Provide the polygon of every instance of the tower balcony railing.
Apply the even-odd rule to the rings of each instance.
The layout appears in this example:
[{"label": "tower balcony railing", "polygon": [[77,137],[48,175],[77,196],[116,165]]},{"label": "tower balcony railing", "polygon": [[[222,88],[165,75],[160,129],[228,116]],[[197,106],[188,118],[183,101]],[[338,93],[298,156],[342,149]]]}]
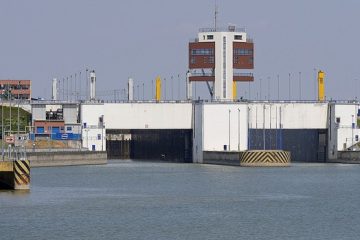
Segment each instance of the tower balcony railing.
[{"label": "tower balcony railing", "polygon": [[199,72],[201,73],[195,72],[197,73],[191,73],[191,76],[196,77],[204,77],[202,76],[207,77],[212,77],[216,76],[212,73],[203,73]]},{"label": "tower balcony railing", "polygon": [[253,77],[253,73],[233,73],[234,76],[247,77]]},{"label": "tower balcony railing", "polygon": [[225,27],[209,28],[201,28],[200,27],[199,32],[245,32],[245,28],[244,27],[228,26],[229,27]]}]

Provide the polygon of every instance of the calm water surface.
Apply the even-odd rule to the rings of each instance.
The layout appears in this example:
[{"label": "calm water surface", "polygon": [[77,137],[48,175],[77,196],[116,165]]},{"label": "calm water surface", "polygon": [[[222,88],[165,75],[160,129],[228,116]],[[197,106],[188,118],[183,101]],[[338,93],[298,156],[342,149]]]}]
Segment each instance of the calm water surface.
[{"label": "calm water surface", "polygon": [[360,165],[322,164],[296,164],[289,168],[245,168],[226,166],[118,161],[111,161],[109,165],[101,166],[61,167],[53,168],[32,168],[32,184],[30,193],[22,194],[6,191],[0,192],[0,239],[163,239],[324,239],[360,239]]}]

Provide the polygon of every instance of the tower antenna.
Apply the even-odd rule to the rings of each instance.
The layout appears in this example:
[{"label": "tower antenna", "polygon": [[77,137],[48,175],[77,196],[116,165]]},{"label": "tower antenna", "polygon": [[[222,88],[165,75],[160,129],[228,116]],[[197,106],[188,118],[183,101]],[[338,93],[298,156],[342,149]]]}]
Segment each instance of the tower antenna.
[{"label": "tower antenna", "polygon": [[217,29],[217,20],[218,10],[217,1],[215,0],[215,4],[214,19],[214,26],[216,32]]}]

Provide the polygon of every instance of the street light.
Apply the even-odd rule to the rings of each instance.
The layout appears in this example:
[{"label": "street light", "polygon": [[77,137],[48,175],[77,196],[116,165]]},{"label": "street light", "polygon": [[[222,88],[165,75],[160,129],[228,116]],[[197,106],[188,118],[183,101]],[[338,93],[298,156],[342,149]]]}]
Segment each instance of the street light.
[{"label": "street light", "polygon": [[354,115],[350,115],[352,116],[352,127],[351,125],[352,130],[351,143],[351,150],[353,150],[354,141],[354,137],[353,134],[355,124],[354,121]]},{"label": "street light", "polygon": [[231,111],[229,108],[229,126],[228,124],[229,128],[229,132],[228,137],[229,137],[228,141],[229,139],[228,143],[229,147],[229,152],[231,148],[230,147],[231,140],[230,139],[230,132],[231,128],[230,121]]},{"label": "street light", "polygon": [[265,105],[264,103],[263,110],[263,148],[265,151],[266,147],[266,142],[265,127]]},{"label": "street light", "polygon": [[238,151],[240,151],[240,110],[238,107]]},{"label": "street light", "polygon": [[301,81],[301,70],[299,73],[299,97],[300,99],[298,100],[302,100],[302,96]]},{"label": "street light", "polygon": [[291,98],[291,74],[290,72],[288,76],[289,76],[288,82],[289,80],[288,91],[288,98],[289,96],[288,100],[292,99]]}]

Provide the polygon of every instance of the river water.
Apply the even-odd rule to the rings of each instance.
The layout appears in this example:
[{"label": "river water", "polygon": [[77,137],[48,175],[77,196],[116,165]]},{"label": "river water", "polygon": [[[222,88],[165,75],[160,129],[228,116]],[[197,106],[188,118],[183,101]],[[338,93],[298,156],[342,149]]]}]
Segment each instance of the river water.
[{"label": "river water", "polygon": [[246,168],[227,166],[122,161],[110,161],[109,165],[95,166],[32,168],[31,191],[25,194],[8,191],[0,191],[0,239],[172,239],[334,239],[360,239],[360,165],[324,164],[294,164],[288,168]]}]

